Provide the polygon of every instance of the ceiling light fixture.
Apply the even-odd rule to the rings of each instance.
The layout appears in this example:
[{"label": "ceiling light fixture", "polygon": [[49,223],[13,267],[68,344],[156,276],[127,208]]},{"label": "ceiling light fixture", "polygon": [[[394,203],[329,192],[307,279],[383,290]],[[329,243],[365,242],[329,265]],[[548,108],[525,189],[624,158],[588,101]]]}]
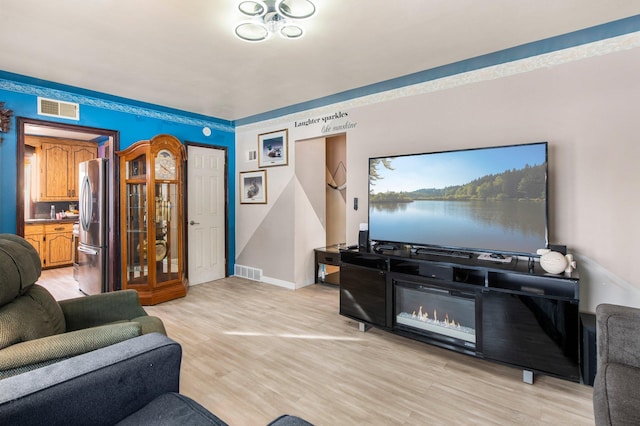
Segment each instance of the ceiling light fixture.
[{"label": "ceiling light fixture", "polygon": [[315,14],[316,8],[313,2],[309,0],[245,0],[238,2],[238,10],[247,20],[240,22],[235,28],[234,33],[240,39],[251,42],[257,42],[266,40],[273,34],[277,33],[284,38],[289,39],[300,38],[303,34],[303,29],[296,21],[308,18]]}]

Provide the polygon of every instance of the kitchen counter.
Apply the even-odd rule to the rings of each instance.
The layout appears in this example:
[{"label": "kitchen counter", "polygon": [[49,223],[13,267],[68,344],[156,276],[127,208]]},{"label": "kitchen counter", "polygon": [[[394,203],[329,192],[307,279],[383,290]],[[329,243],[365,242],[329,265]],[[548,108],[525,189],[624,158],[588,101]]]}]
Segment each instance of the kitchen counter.
[{"label": "kitchen counter", "polygon": [[45,224],[66,223],[73,223],[78,222],[78,217],[73,217],[75,218],[52,219],[25,219],[25,224]]}]

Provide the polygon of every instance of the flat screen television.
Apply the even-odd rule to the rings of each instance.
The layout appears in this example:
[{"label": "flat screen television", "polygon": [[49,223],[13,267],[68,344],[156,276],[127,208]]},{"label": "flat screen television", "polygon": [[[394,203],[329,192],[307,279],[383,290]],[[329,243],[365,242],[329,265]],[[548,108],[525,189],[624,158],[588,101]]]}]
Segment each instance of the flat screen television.
[{"label": "flat screen television", "polygon": [[369,158],[369,239],[377,243],[407,244],[419,247],[519,255],[534,255],[538,249],[548,247],[547,164],[547,142],[373,158]]}]

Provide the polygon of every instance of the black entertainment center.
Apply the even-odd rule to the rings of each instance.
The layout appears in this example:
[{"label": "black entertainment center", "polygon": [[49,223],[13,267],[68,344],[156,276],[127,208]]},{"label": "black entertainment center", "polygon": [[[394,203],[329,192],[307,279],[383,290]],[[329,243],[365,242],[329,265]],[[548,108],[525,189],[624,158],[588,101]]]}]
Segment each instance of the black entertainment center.
[{"label": "black entertainment center", "polygon": [[532,383],[534,371],[574,381],[580,381],[579,358],[579,277],[576,271],[554,274],[546,273],[539,264],[537,250],[548,247],[547,142],[369,158],[368,235],[360,236],[359,250],[341,250],[340,287],[340,314],[359,321],[361,330],[374,326],[414,339],[466,354],[522,368],[524,381]]},{"label": "black entertainment center", "polygon": [[369,251],[341,250],[340,291],[340,314],[358,321],[363,331],[366,326],[374,326],[407,337],[473,356],[511,365],[524,370],[523,379],[531,384],[534,372],[541,373],[579,382],[579,277],[575,271],[568,275],[556,275],[545,273],[537,262],[530,263],[529,259],[514,257],[509,263],[479,260],[476,253],[469,258],[453,257],[418,253],[409,246],[400,246],[397,250]]}]

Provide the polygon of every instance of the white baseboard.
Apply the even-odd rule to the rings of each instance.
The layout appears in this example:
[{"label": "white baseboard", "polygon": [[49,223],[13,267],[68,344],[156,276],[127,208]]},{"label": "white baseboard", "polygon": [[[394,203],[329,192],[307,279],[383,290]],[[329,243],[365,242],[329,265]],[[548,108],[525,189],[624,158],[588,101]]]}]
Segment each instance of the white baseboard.
[{"label": "white baseboard", "polygon": [[[295,290],[301,288],[314,284],[314,283],[305,284],[301,285],[296,285],[296,283],[291,282],[269,277],[262,275],[260,282],[267,284],[276,286],[284,288],[291,290]],[[233,275],[242,278],[247,278],[247,277],[237,274]]]}]

